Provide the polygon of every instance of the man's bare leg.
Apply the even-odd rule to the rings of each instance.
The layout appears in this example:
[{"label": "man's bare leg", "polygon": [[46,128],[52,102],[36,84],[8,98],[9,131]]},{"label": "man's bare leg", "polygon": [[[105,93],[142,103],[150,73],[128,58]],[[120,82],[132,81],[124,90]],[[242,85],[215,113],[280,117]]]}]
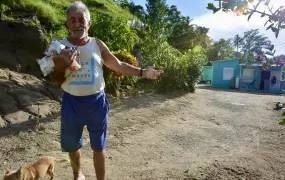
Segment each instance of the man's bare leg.
[{"label": "man's bare leg", "polygon": [[80,150],[78,150],[74,152],[69,152],[70,162],[71,160],[71,165],[73,170],[74,180],[85,180],[85,178],[81,170],[81,163],[80,159],[81,155]]},{"label": "man's bare leg", "polygon": [[106,178],[106,170],[105,166],[106,160],[106,154],[105,150],[101,151],[99,151],[93,150],[93,161],[95,169],[97,180],[105,180]]}]

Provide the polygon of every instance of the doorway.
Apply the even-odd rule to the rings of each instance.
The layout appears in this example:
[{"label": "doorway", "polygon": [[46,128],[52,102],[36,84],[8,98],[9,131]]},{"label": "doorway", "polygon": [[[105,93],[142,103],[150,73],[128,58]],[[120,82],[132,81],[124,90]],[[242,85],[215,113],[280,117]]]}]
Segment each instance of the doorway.
[{"label": "doorway", "polygon": [[270,71],[263,71],[262,70],[261,75],[260,90],[268,90],[269,88],[270,75]]}]

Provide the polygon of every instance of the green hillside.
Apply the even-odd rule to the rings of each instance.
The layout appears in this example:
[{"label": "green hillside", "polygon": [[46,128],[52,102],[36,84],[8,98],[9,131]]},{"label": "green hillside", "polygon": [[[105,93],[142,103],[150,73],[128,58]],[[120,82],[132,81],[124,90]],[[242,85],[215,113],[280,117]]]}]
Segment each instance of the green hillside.
[{"label": "green hillside", "polygon": [[[56,34],[62,36],[66,33],[64,28],[63,23],[65,19],[65,9],[75,0],[2,0],[0,4],[0,13],[2,14],[1,19],[3,20],[18,21],[16,20],[26,21],[30,19],[31,24],[38,24],[34,21],[40,20],[37,22],[44,26],[48,31],[52,30]],[[115,17],[123,17],[129,19],[133,17],[128,10],[123,9],[119,6],[112,1],[114,0],[82,0],[88,7],[91,13],[92,19],[96,19],[96,13],[100,13],[108,15]]]}]

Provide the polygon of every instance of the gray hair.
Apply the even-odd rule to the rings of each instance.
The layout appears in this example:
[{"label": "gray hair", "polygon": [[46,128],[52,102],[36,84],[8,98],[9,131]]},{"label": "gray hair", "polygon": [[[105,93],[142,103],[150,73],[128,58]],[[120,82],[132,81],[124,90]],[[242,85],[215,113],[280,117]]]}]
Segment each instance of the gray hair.
[{"label": "gray hair", "polygon": [[84,16],[88,22],[89,21],[91,20],[90,13],[86,5],[80,1],[77,1],[73,3],[66,9],[66,19],[68,18],[68,14],[72,11],[79,11],[83,12]]}]

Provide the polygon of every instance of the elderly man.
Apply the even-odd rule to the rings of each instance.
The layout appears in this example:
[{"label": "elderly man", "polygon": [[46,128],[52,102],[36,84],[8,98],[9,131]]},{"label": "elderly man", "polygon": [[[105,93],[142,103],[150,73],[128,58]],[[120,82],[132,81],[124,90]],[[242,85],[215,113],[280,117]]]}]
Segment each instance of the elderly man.
[{"label": "elderly man", "polygon": [[[61,117],[61,147],[64,152],[68,152],[70,158],[75,180],[83,180],[85,178],[81,170],[80,155],[80,149],[82,146],[82,136],[83,128],[86,124],[89,133],[91,146],[93,150],[93,159],[97,180],[106,180],[105,172],[106,142],[107,122],[109,107],[104,91],[105,85],[102,67],[104,65],[111,69],[126,75],[143,77],[153,79],[157,79],[162,72],[154,69],[154,67],[150,67],[143,69],[135,67],[120,61],[110,52],[108,48],[101,40],[88,36],[88,31],[91,25],[90,13],[86,5],[79,1],[70,5],[66,10],[66,19],[65,24],[69,31],[69,36],[61,41],[65,46],[72,47],[78,47],[78,51],[62,50],[60,54],[54,56],[55,69],[51,76],[52,82],[61,86],[64,91],[62,100]],[[70,66],[74,61],[78,61],[81,65],[81,69],[71,74],[65,78],[64,76],[66,68]]]}]

